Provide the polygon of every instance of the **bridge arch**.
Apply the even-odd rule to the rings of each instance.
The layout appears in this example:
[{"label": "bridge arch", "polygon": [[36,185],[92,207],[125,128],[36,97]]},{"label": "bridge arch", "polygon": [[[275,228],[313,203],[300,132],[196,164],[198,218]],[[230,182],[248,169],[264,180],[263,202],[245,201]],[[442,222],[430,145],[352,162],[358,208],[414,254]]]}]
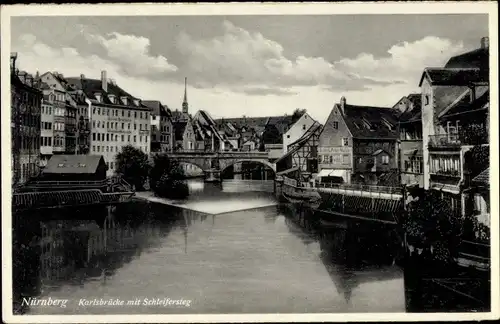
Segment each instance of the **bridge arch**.
[{"label": "bridge arch", "polygon": [[238,160],[226,161],[228,162],[224,163],[223,164],[221,160],[220,170],[222,174],[228,167],[235,165],[236,163],[249,162],[260,164],[265,166],[272,170],[275,174],[276,172],[276,166],[268,161],[264,160],[247,159],[241,159],[243,160]]},{"label": "bridge arch", "polygon": [[180,164],[190,165],[194,166],[199,169],[203,171],[205,171],[206,166],[202,163],[197,162],[199,161],[193,160],[178,160],[176,161]]}]

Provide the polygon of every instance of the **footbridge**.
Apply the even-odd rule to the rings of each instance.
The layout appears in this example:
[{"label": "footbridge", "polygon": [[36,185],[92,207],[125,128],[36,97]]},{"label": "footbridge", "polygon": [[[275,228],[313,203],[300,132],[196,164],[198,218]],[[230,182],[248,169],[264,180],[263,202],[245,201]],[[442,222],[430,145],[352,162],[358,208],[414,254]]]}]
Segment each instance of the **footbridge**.
[{"label": "footbridge", "polygon": [[227,168],[238,163],[245,162],[255,162],[266,166],[276,172],[276,164],[270,162],[268,152],[215,152],[193,151],[177,151],[164,153],[172,160],[179,162],[192,164],[197,166],[203,170],[206,181],[220,181],[220,174]]}]

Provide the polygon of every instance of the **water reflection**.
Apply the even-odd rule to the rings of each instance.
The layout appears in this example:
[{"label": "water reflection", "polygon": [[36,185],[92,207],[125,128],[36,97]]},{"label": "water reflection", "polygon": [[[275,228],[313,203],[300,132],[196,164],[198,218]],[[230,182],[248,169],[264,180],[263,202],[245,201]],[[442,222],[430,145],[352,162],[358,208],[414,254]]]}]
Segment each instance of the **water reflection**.
[{"label": "water reflection", "polygon": [[[235,195],[194,183],[190,185],[192,195],[187,203],[198,203],[199,211],[153,203],[137,202],[93,212],[93,219],[77,218],[74,211],[66,211],[65,217],[50,221],[39,217],[37,221],[15,223],[17,239],[14,249],[23,261],[17,269],[25,272],[17,275],[14,288],[17,297],[67,298],[69,307],[33,307],[23,310],[33,314],[104,314],[149,313],[213,313],[374,312],[404,311],[404,293],[401,271],[396,267],[376,265],[357,267],[339,262],[334,259],[337,242],[319,228],[319,222],[306,210],[288,205],[266,205],[273,197],[255,193]],[[137,306],[133,307],[78,307],[79,298],[181,298],[193,300],[190,307]],[[238,197],[240,207],[237,211],[212,213],[214,206],[235,203]],[[379,298],[381,291],[388,291],[383,299]],[[23,235],[28,230],[35,234]]]}]

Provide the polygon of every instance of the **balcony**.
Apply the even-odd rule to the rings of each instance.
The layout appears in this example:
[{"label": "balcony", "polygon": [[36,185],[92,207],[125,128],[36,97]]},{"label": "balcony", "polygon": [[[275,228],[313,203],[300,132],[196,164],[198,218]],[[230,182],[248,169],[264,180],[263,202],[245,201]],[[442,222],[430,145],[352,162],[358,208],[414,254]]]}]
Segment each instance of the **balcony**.
[{"label": "balcony", "polygon": [[429,148],[459,148],[465,145],[474,145],[489,144],[489,130],[484,127],[476,127],[455,133],[444,134],[436,135],[429,135]]},{"label": "balcony", "polygon": [[459,134],[441,134],[439,135],[430,135],[429,138],[429,148],[460,148],[462,144]]},{"label": "balcony", "polygon": [[66,126],[65,129],[65,134],[68,136],[75,136],[76,134],[76,128],[75,126],[71,127],[72,126]]},{"label": "balcony", "polygon": [[430,174],[435,175],[450,177],[456,177],[460,178],[461,176],[460,171],[456,170],[445,170],[442,169],[438,170],[432,170],[431,169]]}]

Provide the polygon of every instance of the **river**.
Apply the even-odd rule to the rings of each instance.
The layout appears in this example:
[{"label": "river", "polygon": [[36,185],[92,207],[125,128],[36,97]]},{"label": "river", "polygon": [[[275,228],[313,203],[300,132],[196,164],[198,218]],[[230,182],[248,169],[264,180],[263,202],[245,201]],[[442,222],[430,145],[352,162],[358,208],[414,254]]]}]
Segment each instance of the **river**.
[{"label": "river", "polygon": [[[348,266],[334,261],[330,255],[334,245],[309,226],[300,226],[293,208],[285,208],[274,199],[272,193],[248,191],[253,189],[244,184],[238,189],[237,182],[225,187],[192,180],[189,184],[191,193],[189,199],[178,207],[156,203],[137,201],[106,210],[67,210],[57,214],[25,215],[14,220],[15,255],[18,266],[14,268],[14,294],[18,302],[14,308],[26,314],[170,314],[223,313],[292,313],[405,312],[405,293],[403,271],[396,265],[365,264],[359,267]],[[36,301],[59,300],[65,305],[33,305],[20,307],[20,303],[25,297],[25,305],[29,297]]]}]

